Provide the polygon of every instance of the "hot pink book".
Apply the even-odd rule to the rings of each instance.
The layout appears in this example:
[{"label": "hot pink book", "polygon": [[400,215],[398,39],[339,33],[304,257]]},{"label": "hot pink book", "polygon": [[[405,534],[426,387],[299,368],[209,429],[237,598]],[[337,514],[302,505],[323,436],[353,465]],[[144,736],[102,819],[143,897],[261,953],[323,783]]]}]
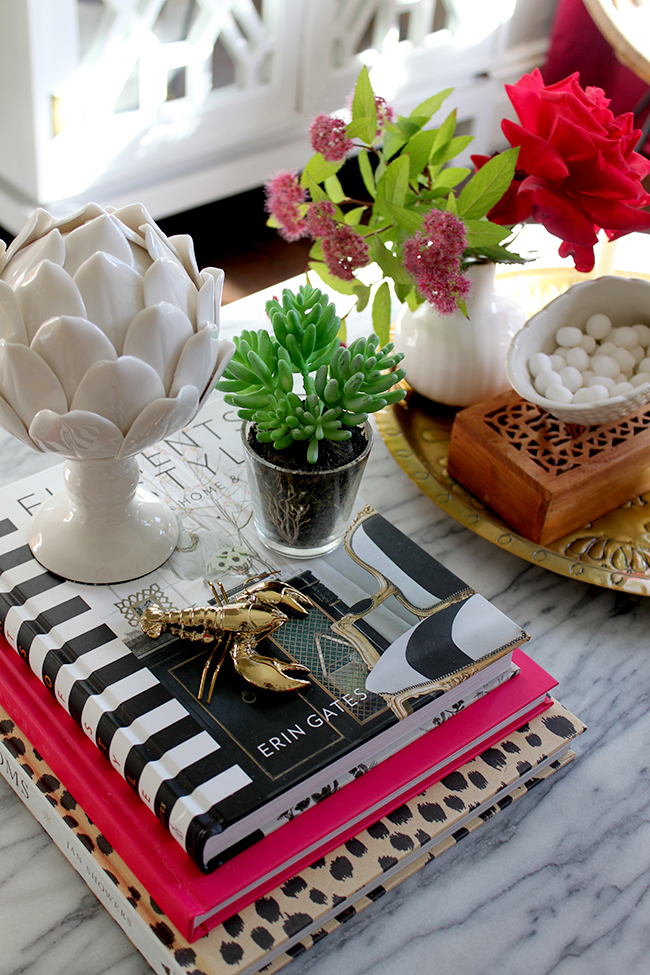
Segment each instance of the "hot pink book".
[{"label": "hot pink book", "polygon": [[519,649],[512,659],[521,668],[518,674],[373,769],[259,841],[209,875],[204,875],[107,761],[39,681],[25,667],[14,650],[0,636],[0,702],[116,850],[187,939],[191,941],[350,838],[506,736],[549,706],[548,693],[558,683]]}]

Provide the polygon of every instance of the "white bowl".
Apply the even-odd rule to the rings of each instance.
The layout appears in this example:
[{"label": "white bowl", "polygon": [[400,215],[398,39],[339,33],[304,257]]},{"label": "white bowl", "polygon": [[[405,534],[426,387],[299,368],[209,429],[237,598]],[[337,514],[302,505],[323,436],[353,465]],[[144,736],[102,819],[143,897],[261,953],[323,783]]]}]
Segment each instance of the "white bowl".
[{"label": "white bowl", "polygon": [[644,384],[628,394],[593,403],[558,403],[538,394],[527,366],[530,358],[536,352],[552,354],[556,347],[555,334],[559,328],[566,325],[577,326],[584,330],[587,319],[595,313],[604,313],[611,319],[614,327],[629,326],[639,323],[650,325],[650,282],[641,279],[605,276],[575,284],[536,313],[514,337],[508,351],[506,369],[511,385],[521,397],[537,405],[562,421],[585,426],[605,425],[634,412],[650,400],[650,384]]}]

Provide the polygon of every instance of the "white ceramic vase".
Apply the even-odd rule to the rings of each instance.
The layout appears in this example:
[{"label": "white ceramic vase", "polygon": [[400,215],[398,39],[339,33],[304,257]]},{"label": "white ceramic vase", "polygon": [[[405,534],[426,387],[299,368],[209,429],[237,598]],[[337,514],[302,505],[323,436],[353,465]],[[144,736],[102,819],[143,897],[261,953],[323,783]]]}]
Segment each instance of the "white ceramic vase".
[{"label": "white ceramic vase", "polygon": [[198,270],[189,237],[166,237],[140,204],[114,209],[90,204],[61,221],[38,209],[4,254],[0,248],[0,424],[35,450],[57,453],[65,462],[65,489],[43,504],[32,521],[29,542],[35,557],[50,571],[77,582],[114,583],[133,579],[159,567],[174,549],[178,533],[177,520],[161,501],[138,486],[137,454],[191,422],[235,351],[233,343],[218,336],[223,271],[213,268]]},{"label": "white ceramic vase", "polygon": [[404,304],[397,319],[394,331],[394,343],[397,351],[404,353],[403,367],[406,371],[406,381],[419,393],[432,400],[446,405],[464,407],[495,395],[509,387],[505,364],[510,341],[526,320],[526,314],[517,303],[495,290],[495,264],[472,264],[467,273],[473,289],[467,303],[468,319],[459,312],[453,315],[440,315],[432,305],[425,303],[413,312]]}]

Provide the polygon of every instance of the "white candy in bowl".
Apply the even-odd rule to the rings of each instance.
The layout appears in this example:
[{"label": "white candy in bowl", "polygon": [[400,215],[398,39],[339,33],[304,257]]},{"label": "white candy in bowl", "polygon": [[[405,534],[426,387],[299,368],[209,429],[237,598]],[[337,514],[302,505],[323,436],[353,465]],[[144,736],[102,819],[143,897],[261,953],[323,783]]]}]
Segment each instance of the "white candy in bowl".
[{"label": "white candy in bowl", "polygon": [[640,279],[605,276],[574,285],[535,314],[514,337],[508,353],[506,368],[511,385],[521,397],[537,405],[564,422],[590,426],[610,423],[637,410],[650,400],[650,282]]}]

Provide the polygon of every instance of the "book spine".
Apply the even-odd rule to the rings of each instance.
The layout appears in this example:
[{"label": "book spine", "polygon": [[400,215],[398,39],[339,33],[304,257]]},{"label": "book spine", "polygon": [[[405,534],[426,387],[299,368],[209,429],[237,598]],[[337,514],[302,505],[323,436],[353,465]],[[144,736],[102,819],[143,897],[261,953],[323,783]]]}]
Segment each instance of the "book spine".
[{"label": "book spine", "polygon": [[[113,850],[99,851],[101,836],[42,759],[31,750],[28,740],[4,710],[0,708],[0,734],[11,758],[0,749],[0,773],[48,833],[73,866],[123,929],[134,945],[159,975],[190,975],[198,969],[208,975],[223,973],[223,950],[238,947],[228,926],[210,933],[192,948],[159,910],[154,913],[147,907],[148,893]],[[252,953],[242,949],[240,962],[231,959],[227,969],[235,975],[251,975],[263,968],[266,973],[276,972],[296,955],[316,944],[321,938],[349,920],[490,819],[571,760],[573,753],[569,752],[553,761],[551,755],[536,769],[528,769],[529,782],[507,787],[480,804],[459,821],[374,879],[362,871],[365,882],[344,897],[332,899],[333,906],[328,912],[326,896],[321,919],[315,918],[300,936],[287,938],[282,928],[275,933],[278,946],[267,955],[255,942]],[[241,928],[254,926],[259,935],[260,917],[251,907],[238,916]],[[285,911],[294,907],[295,893],[295,888],[287,894],[288,902],[280,912],[280,926],[286,916]],[[273,898],[280,903],[284,895],[282,889],[277,889]],[[333,856],[334,860],[350,851],[341,847]],[[301,874],[309,887],[313,879],[308,872]],[[395,852],[386,838],[391,854]]]},{"label": "book spine", "polygon": [[[7,519],[0,523],[0,634],[134,791],[138,794],[200,868],[204,870],[203,850],[207,839],[222,832],[223,826],[213,811],[217,800],[249,784],[251,778],[236,764],[231,764],[217,742],[94,612],[73,585],[48,572],[35,560],[26,544],[21,545],[17,528]],[[173,770],[166,759],[171,751],[174,755]],[[157,746],[164,738],[165,748]]]},{"label": "book spine", "polygon": [[32,779],[19,760],[11,755],[5,741],[5,748],[0,750],[0,774],[54,842],[91,891],[119,925],[129,939],[156,972],[162,975],[187,975],[187,970],[178,965],[173,954],[167,950],[152,929],[138,914],[128,896],[120,890],[120,886],[100,867],[77,834],[73,832],[53,807],[47,796]]}]

